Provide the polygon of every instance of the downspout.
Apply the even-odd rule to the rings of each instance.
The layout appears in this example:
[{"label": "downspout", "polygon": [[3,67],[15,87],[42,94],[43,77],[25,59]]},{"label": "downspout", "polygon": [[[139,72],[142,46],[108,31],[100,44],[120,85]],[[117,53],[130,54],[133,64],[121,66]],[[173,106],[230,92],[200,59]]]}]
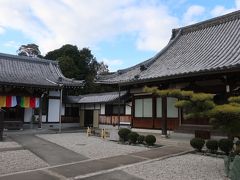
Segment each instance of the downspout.
[{"label": "downspout", "polygon": [[121,97],[120,93],[121,89],[120,88],[120,84],[118,84],[118,129],[120,129],[120,104],[121,102],[120,97]]},{"label": "downspout", "polygon": [[39,100],[39,115],[38,128],[41,129],[42,127],[42,114],[43,100],[44,97],[47,92],[46,91],[42,93]]},{"label": "downspout", "polygon": [[61,133],[62,129],[62,121],[61,117],[62,105],[62,100],[63,88],[63,84],[59,84],[60,90],[60,97],[59,112],[59,133]]}]

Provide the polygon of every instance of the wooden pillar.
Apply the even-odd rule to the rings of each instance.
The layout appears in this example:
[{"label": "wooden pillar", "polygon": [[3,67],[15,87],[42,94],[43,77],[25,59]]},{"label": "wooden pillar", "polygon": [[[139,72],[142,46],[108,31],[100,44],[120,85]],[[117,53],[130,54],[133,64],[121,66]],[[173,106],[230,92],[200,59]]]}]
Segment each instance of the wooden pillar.
[{"label": "wooden pillar", "polygon": [[42,100],[42,95],[39,100],[39,115],[38,128],[42,128],[42,103],[43,105]]},{"label": "wooden pillar", "polygon": [[162,100],[163,109],[162,116],[162,135],[167,135],[167,97],[163,97]]},{"label": "wooden pillar", "polygon": [[132,101],[131,114],[131,128],[135,128],[132,126],[134,126],[133,121],[135,117],[135,99],[133,94],[132,97]]},{"label": "wooden pillar", "polygon": [[154,130],[155,126],[156,114],[156,97],[154,96],[152,96],[152,122],[153,122],[152,127]]},{"label": "wooden pillar", "polygon": [[0,141],[4,140],[3,139],[3,135],[4,123],[4,113],[3,115],[4,111],[0,108]]}]

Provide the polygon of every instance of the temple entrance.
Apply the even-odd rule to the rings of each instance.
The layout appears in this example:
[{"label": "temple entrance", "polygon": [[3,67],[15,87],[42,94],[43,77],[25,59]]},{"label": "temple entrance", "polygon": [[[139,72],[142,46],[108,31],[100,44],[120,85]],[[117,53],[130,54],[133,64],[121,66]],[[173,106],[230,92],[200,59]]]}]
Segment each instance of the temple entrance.
[{"label": "temple entrance", "polygon": [[93,110],[85,110],[84,115],[84,126],[86,127],[90,126],[91,128],[93,125]]},{"label": "temple entrance", "polygon": [[21,106],[17,106],[15,107],[5,108],[1,108],[5,111],[4,114],[4,128],[9,129],[22,129],[23,124],[24,120],[24,108],[19,107]]}]

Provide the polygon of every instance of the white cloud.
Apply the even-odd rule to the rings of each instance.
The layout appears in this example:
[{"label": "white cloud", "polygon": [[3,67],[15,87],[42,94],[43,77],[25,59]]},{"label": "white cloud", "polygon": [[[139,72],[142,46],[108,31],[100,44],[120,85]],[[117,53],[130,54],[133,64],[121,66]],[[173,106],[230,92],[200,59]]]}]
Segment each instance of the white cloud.
[{"label": "white cloud", "polygon": [[155,0],[148,1],[144,0],[123,0],[119,1],[105,0],[98,1],[94,0],[50,0],[35,0],[31,1],[27,0],[0,0],[0,27],[13,29],[21,31],[35,43],[39,45],[42,52],[45,53],[50,50],[57,48],[64,44],[69,43],[77,45],[80,47],[88,47],[95,46],[97,43],[110,40],[119,35],[125,33],[136,34],[136,47],[142,50],[150,50],[159,51],[169,40],[171,33],[171,29],[178,25],[178,20],[169,14],[167,9]]},{"label": "white cloud", "polygon": [[14,42],[16,41],[10,40],[12,41],[8,41],[3,44],[5,47],[12,47],[16,49],[20,47],[20,43]]},{"label": "white cloud", "polygon": [[121,65],[123,65],[123,61],[119,59],[112,59],[102,58],[104,59],[100,60],[104,62],[104,64],[108,65],[110,71],[112,72],[117,70],[121,68]]},{"label": "white cloud", "polygon": [[6,31],[5,30],[4,28],[0,26],[0,34],[2,34]]},{"label": "white cloud", "polygon": [[129,31],[137,32],[138,37],[137,40],[137,45],[138,49],[143,50],[151,50],[158,51],[166,45],[169,40],[171,36],[171,29],[174,28],[178,27],[178,20],[177,18],[172,16],[168,13],[168,9],[164,6],[158,5],[160,4],[155,5],[151,5],[142,3],[140,6],[127,9],[124,13],[124,17],[127,22],[128,26],[127,27]]},{"label": "white cloud", "polygon": [[240,8],[240,0],[235,0],[236,9],[239,10]]},{"label": "white cloud", "polygon": [[240,9],[240,0],[235,0],[235,7],[231,8],[225,8],[224,6],[218,5],[213,8],[211,12],[211,15],[215,17],[216,16],[218,16],[226,14]]},{"label": "white cloud", "polygon": [[199,16],[203,15],[204,11],[205,13],[205,8],[202,6],[197,5],[193,5],[191,6],[187,9],[186,13],[184,13],[183,17],[183,21],[185,25],[187,25],[192,24],[196,22],[195,19]]},{"label": "white cloud", "polygon": [[235,10],[234,8],[228,9],[227,9],[223,6],[218,5],[216,6],[215,6],[211,12],[211,15],[214,16],[218,16],[226,14],[231,12]]}]

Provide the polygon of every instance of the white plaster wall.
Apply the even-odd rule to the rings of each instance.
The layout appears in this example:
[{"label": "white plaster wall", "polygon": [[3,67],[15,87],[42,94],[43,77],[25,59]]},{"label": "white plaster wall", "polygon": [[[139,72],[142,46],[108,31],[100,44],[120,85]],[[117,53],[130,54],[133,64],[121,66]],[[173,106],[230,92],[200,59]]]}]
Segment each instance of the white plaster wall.
[{"label": "white plaster wall", "polygon": [[132,102],[131,102],[127,104],[126,103],[125,110],[125,114],[127,115],[131,115]]},{"label": "white plaster wall", "polygon": [[49,91],[49,96],[58,96],[59,97],[60,96],[60,92],[58,91]]},{"label": "white plaster wall", "polygon": [[46,118],[47,119],[46,115],[42,115],[42,122],[46,122]]},{"label": "white plaster wall", "polygon": [[[46,122],[46,118],[47,119],[46,115],[42,115],[42,122]],[[35,115],[36,120],[38,117],[39,119],[39,115]]]},{"label": "white plaster wall", "polygon": [[59,122],[59,110],[60,100],[58,99],[49,99],[49,103],[48,108],[49,106],[48,111],[48,122]]},{"label": "white plaster wall", "polygon": [[24,111],[24,122],[31,122],[31,120],[33,113],[33,109],[31,108],[25,108]]},{"label": "white plaster wall", "polygon": [[65,115],[65,104],[62,104],[61,115]]},{"label": "white plaster wall", "polygon": [[105,114],[105,104],[101,104],[100,114]]}]

